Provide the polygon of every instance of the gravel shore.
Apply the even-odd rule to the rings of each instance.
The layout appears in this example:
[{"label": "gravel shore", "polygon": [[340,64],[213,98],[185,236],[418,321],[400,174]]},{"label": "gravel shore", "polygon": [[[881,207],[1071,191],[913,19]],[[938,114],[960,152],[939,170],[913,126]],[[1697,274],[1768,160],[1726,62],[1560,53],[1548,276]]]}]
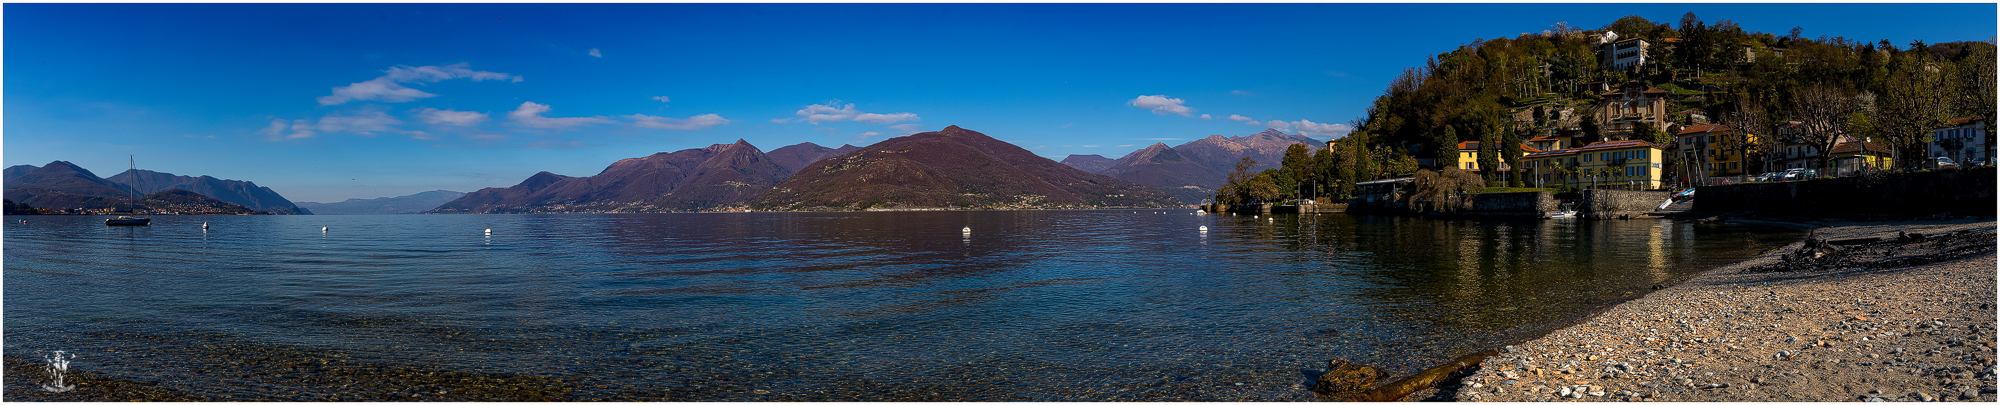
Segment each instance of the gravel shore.
[{"label": "gravel shore", "polygon": [[[1908,222],[1820,222],[1812,238],[1700,276],[1606,310],[1574,326],[1505,349],[1455,383],[1405,398],[1519,402],[1548,401],[1995,401],[1995,222],[1991,219]],[[1819,245],[1821,254],[1807,248],[1814,240],[1844,242],[1844,246]],[[1899,238],[1898,232],[1925,234],[1927,239]],[[1859,238],[1881,238],[1864,244]]]}]

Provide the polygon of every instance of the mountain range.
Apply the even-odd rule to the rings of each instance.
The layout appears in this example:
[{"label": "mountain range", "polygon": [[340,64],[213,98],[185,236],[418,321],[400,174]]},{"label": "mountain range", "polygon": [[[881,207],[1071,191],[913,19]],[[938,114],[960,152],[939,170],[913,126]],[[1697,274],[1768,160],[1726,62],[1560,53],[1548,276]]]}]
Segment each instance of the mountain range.
[{"label": "mountain range", "polygon": [[755,200],[772,187],[814,161],[856,150],[852,145],[832,148],[806,143],[784,147],[767,154],[744,140],[729,144],[717,144],[704,148],[658,153],[647,157],[625,159],[615,162],[598,174],[587,177],[572,177],[540,172],[512,187],[481,189],[428,211],[437,213],[611,212],[661,212],[713,210],[740,207]]},{"label": "mountain range", "polygon": [[248,181],[218,179],[207,175],[195,177],[143,170],[129,170],[105,179],[105,180],[126,185],[136,185],[138,192],[145,194],[174,189],[187,190],[222,201],[243,206],[255,211],[265,211],[280,214],[302,214],[311,212],[302,210],[294,203],[267,187],[261,187]]},{"label": "mountain range", "polygon": [[847,154],[824,159],[808,166],[777,185],[751,205],[760,210],[846,210],[880,208],[1056,208],[1119,207],[1158,207],[1174,205],[1172,199],[1159,191],[1133,183],[1076,169],[974,131],[951,125],[943,130],[893,138]]},{"label": "mountain range", "polygon": [[445,190],[433,190],[405,196],[365,199],[353,198],[334,203],[298,202],[297,205],[320,215],[359,215],[382,214],[413,214],[433,209],[443,204],[461,197],[468,193]]},{"label": "mountain range", "polygon": [[1210,197],[1222,186],[1238,161],[1246,156],[1258,163],[1251,169],[1252,173],[1279,166],[1285,150],[1293,144],[1302,144],[1315,151],[1325,146],[1322,141],[1299,135],[1286,134],[1272,128],[1252,135],[1232,137],[1213,135],[1172,147],[1157,143],[1114,160],[1095,155],[1071,155],[1063,160],[1064,164],[1082,170],[1105,175],[1159,189],[1185,203],[1193,204]]},{"label": "mountain range", "polygon": [[[45,166],[19,165],[4,169],[5,199],[44,209],[76,209],[129,208],[127,201],[134,194],[145,194],[146,203],[150,208],[194,212],[237,213],[260,212],[282,214],[310,214],[267,188],[245,181],[215,179],[209,176],[191,177],[148,171],[136,172],[142,187],[136,188],[126,183],[136,174],[131,170],[109,179],[99,177],[90,171],[66,161],[54,161]],[[170,190],[182,190],[187,192],[162,193]]]}]

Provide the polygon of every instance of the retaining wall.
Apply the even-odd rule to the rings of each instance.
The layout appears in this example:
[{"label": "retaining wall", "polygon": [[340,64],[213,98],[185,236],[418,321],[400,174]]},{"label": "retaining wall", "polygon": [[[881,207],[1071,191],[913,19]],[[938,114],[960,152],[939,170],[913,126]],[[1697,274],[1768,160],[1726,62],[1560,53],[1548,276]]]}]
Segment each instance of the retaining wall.
[{"label": "retaining wall", "polygon": [[1596,218],[1627,217],[1654,211],[1658,204],[1671,197],[1673,193],[1664,191],[1595,190],[1583,190],[1576,208],[1580,216]]},{"label": "retaining wall", "polygon": [[1775,183],[1754,183],[1697,187],[1693,210],[1700,212],[1750,212],[1762,214],[1878,218],[1902,218],[1941,215],[1994,217],[1996,213],[1996,168],[1986,167],[1965,170],[1891,174]]}]

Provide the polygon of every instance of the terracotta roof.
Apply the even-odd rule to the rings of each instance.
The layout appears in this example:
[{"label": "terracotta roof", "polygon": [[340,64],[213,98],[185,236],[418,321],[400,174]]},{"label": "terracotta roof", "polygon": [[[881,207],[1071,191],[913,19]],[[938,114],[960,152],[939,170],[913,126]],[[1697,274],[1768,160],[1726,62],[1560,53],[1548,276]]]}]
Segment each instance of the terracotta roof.
[{"label": "terracotta roof", "polygon": [[1521,145],[1521,148],[1524,153],[1538,153],[1543,151],[1533,147],[1529,145]]},{"label": "terracotta roof", "polygon": [[1613,43],[1613,45],[1620,44],[1633,41],[1639,41],[1643,39],[1641,38],[1630,38],[1624,40],[1618,41]]},{"label": "terracotta roof", "polygon": [[1664,38],[1660,40],[1662,41],[1660,42],[1672,43],[1676,43],[1681,42],[1683,41],[1679,38]]},{"label": "terracotta roof", "polygon": [[1586,151],[1630,148],[1639,147],[1645,147],[1664,148],[1664,145],[1655,144],[1642,140],[1623,140],[1619,141],[1602,141],[1574,149],[1580,151]]},{"label": "terracotta roof", "polygon": [[1458,143],[1458,148],[1460,151],[1479,150],[1478,141],[1466,141]]},{"label": "terracotta roof", "polygon": [[1667,93],[1667,91],[1658,88],[1654,88],[1650,87],[1648,89],[1643,92],[1646,93]]},{"label": "terracotta roof", "polygon": [[1701,125],[1697,125],[1689,126],[1678,132],[1677,135],[1682,135],[1714,131],[1723,130],[1731,130],[1732,128],[1719,124],[1703,124]]},{"label": "terracotta roof", "polygon": [[1528,142],[1547,141],[1554,141],[1559,140],[1556,136],[1552,135],[1546,135],[1529,139]]},{"label": "terracotta roof", "polygon": [[1969,122],[1977,118],[1978,117],[1962,117],[1958,118],[1955,118],[1948,121],[1949,125],[1947,126],[1957,126],[1964,125]]},{"label": "terracotta roof", "polygon": [[1835,146],[1829,154],[1853,153],[1862,151],[1865,146],[1867,152],[1891,153],[1889,148],[1873,142],[1846,142]]}]

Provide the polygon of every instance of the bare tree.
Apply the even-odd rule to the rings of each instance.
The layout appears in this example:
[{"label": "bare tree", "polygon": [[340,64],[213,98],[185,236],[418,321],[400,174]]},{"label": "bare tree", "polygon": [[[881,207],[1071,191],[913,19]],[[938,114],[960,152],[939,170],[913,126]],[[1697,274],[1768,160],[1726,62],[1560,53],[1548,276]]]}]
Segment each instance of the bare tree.
[{"label": "bare tree", "polygon": [[1725,144],[1735,149],[1737,158],[1743,168],[1742,174],[1748,174],[1751,163],[1748,159],[1752,151],[1763,151],[1769,146],[1769,142],[1759,142],[1754,138],[1757,131],[1763,131],[1767,134],[1775,135],[1778,123],[1771,121],[1763,111],[1746,98],[1735,103],[1735,109],[1718,117],[1721,125],[1730,129],[1724,137],[1728,139]]},{"label": "bare tree", "polygon": [[1486,183],[1479,176],[1453,167],[1446,167],[1440,171],[1418,170],[1414,177],[1410,205],[1413,209],[1426,212],[1449,212],[1472,208],[1472,195]]},{"label": "bare tree", "polygon": [[1917,159],[1904,159],[1903,151],[1917,149],[1922,156],[1921,149],[1933,130],[1945,124],[1950,118],[1950,92],[1945,82],[1947,67],[1922,62],[1929,59],[1926,55],[1918,55],[1914,62],[1907,63],[1892,72],[1883,86],[1884,94],[1876,100],[1877,107],[1868,117],[1875,122],[1878,131],[1893,147],[1894,161],[1908,167]]},{"label": "bare tree", "polygon": [[1802,90],[1794,94],[1791,104],[1792,120],[1800,123],[1800,129],[1792,133],[1794,140],[1816,151],[1817,168],[1825,171],[1831,158],[1830,152],[1839,142],[1844,134],[1846,125],[1856,111],[1853,98],[1847,95],[1836,85],[1821,83]]}]

